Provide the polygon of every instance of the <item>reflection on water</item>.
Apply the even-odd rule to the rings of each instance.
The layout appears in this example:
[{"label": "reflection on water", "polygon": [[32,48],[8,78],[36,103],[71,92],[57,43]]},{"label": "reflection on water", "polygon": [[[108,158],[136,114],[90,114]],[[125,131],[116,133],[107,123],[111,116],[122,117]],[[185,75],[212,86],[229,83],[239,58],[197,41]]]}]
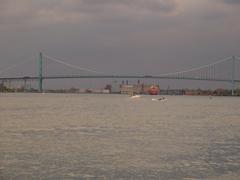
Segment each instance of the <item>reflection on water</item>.
[{"label": "reflection on water", "polygon": [[0,179],[238,179],[240,175],[240,113],[239,108],[240,98],[215,97],[211,99],[203,97],[170,96],[167,101],[152,101],[150,96],[144,96],[138,99],[132,99],[126,96],[116,95],[77,95],[55,94],[0,94]]}]

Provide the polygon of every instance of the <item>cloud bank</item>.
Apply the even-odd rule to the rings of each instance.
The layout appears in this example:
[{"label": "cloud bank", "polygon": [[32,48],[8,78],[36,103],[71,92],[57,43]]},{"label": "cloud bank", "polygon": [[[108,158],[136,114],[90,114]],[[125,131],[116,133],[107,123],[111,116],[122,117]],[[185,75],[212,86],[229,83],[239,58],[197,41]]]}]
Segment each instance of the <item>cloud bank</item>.
[{"label": "cloud bank", "polygon": [[[31,52],[36,52],[42,50],[57,57],[62,57],[73,63],[81,65],[102,71],[117,71],[121,69],[127,72],[139,73],[144,71],[157,74],[184,69],[188,66],[192,67],[208,63],[216,57],[220,58],[232,55],[238,55],[240,44],[240,27],[239,23],[240,11],[239,0],[123,0],[8,0],[0,0],[0,52],[4,60],[0,61],[0,66],[8,63],[8,60],[15,59],[20,55],[23,57]],[[129,64],[137,64],[134,70]]]}]

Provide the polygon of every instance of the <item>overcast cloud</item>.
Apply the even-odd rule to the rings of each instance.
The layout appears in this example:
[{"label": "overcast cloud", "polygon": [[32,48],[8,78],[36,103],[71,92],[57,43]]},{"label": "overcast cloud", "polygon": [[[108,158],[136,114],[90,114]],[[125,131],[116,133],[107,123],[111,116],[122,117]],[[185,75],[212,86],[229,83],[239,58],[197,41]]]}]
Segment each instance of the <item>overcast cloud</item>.
[{"label": "overcast cloud", "polygon": [[39,52],[41,50],[47,54],[64,59],[70,63],[79,65],[105,72],[109,72],[135,74],[158,74],[176,71],[201,65],[210,63],[218,59],[233,55],[239,55],[240,45],[240,25],[239,21],[240,13],[240,1],[236,0],[120,0],[11,0],[0,0],[0,52],[1,56],[0,65],[1,69]]}]

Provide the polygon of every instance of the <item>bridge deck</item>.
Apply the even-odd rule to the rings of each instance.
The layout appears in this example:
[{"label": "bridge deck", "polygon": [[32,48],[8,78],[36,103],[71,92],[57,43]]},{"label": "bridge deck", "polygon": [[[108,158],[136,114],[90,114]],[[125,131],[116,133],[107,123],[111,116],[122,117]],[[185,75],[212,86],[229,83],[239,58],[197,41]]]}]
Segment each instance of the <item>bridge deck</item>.
[{"label": "bridge deck", "polygon": [[[163,79],[188,80],[206,81],[225,82],[232,82],[232,80],[230,79],[213,79],[201,78],[183,77],[176,77],[158,76],[154,76],[148,75],[144,76],[138,75],[102,75],[100,76],[43,76],[42,79]],[[35,76],[27,76],[23,77],[1,77],[0,79],[1,81],[16,80],[39,80],[39,77]],[[240,82],[240,80],[236,79],[238,80],[234,80],[234,82]]]}]

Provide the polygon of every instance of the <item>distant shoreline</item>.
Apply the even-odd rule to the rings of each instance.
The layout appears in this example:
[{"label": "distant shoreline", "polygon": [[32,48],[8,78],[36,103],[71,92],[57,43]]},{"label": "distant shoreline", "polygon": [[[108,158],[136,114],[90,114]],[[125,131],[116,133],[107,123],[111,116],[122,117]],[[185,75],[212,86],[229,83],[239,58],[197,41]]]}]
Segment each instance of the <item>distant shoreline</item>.
[{"label": "distant shoreline", "polygon": [[[0,94],[70,94],[91,95],[117,95],[130,96],[129,94],[113,93],[99,93],[95,92],[91,93],[77,92],[53,92],[46,91],[42,92],[0,92]],[[144,94],[140,94],[140,95],[147,96],[193,96],[212,97],[240,97],[240,95],[236,95],[232,96],[231,94],[227,95],[207,94],[161,94],[161,93],[157,95]]]}]

